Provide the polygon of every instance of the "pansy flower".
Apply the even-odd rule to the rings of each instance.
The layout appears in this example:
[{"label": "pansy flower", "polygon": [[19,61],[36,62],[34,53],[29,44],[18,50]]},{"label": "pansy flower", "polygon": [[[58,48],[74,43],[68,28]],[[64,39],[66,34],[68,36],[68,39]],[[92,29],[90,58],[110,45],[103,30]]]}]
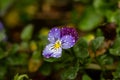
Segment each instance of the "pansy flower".
[{"label": "pansy flower", "polygon": [[58,28],[54,27],[56,28],[52,28],[49,33],[48,35],[48,39],[50,43],[50,44],[47,45],[43,51],[43,56],[46,58],[48,58],[52,57],[57,58],[61,57],[62,53],[62,49],[68,49],[74,46],[78,39],[78,34],[76,30],[74,29],[76,28],[70,28],[66,27],[62,28]]},{"label": "pansy flower", "polygon": [[3,25],[0,21],[0,41],[6,41],[7,39],[5,32],[5,30]]},{"label": "pansy flower", "polygon": [[4,29],[2,23],[0,21],[0,31],[2,31]]}]

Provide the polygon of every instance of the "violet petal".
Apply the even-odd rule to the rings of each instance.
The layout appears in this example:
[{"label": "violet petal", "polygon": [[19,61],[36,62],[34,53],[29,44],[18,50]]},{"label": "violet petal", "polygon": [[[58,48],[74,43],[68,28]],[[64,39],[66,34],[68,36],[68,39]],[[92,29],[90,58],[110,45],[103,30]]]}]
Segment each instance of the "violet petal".
[{"label": "violet petal", "polygon": [[61,39],[62,43],[62,47],[63,49],[67,49],[73,47],[75,43],[75,39],[71,36],[69,35],[65,35],[67,36],[63,36]]},{"label": "violet petal", "polygon": [[58,28],[52,28],[49,33],[48,36],[48,40],[52,43],[53,43],[58,39],[60,38],[60,29]]},{"label": "violet petal", "polygon": [[57,58],[61,57],[62,49],[61,47],[57,49],[56,50],[53,46],[55,45],[53,44],[48,44],[43,51],[43,56],[47,58],[48,58],[52,57]]}]

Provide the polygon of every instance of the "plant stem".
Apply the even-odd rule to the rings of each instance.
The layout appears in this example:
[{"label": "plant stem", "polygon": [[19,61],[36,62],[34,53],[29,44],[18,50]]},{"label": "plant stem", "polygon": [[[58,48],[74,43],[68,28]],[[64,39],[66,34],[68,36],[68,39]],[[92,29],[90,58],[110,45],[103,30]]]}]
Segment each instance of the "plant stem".
[{"label": "plant stem", "polygon": [[[91,69],[98,70],[102,70],[102,67],[101,66],[97,64],[92,63],[90,64],[86,64],[88,65],[84,68],[87,69]],[[115,70],[116,69],[116,65],[105,65],[106,70]]]}]

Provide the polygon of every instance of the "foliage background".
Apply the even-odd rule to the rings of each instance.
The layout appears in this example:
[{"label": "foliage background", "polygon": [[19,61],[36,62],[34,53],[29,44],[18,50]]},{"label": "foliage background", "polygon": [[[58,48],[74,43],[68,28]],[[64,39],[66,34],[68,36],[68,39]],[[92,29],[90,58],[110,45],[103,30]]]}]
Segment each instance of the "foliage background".
[{"label": "foliage background", "polygon": [[[3,25],[4,28],[0,30],[0,80],[10,80],[14,78],[14,80],[20,80],[17,73],[22,74],[27,74],[31,80],[37,80],[109,80],[120,80],[120,0],[18,0],[0,0],[0,21]],[[78,32],[79,32],[80,38],[76,45],[72,48],[62,52],[62,57],[58,59],[52,58],[46,59],[41,55],[42,51],[46,44],[48,44],[47,37],[48,33],[51,28],[56,26],[59,27],[71,26],[77,28]],[[23,76],[27,78],[26,75]]]}]

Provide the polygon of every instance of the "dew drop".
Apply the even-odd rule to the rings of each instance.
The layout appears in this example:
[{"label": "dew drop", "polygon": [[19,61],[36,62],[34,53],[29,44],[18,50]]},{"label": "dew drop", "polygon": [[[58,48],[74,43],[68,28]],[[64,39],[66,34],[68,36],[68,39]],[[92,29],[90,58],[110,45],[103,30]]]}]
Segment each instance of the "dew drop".
[{"label": "dew drop", "polygon": [[75,42],[75,40],[72,41]]},{"label": "dew drop", "polygon": [[54,30],[57,31],[57,29]]}]

